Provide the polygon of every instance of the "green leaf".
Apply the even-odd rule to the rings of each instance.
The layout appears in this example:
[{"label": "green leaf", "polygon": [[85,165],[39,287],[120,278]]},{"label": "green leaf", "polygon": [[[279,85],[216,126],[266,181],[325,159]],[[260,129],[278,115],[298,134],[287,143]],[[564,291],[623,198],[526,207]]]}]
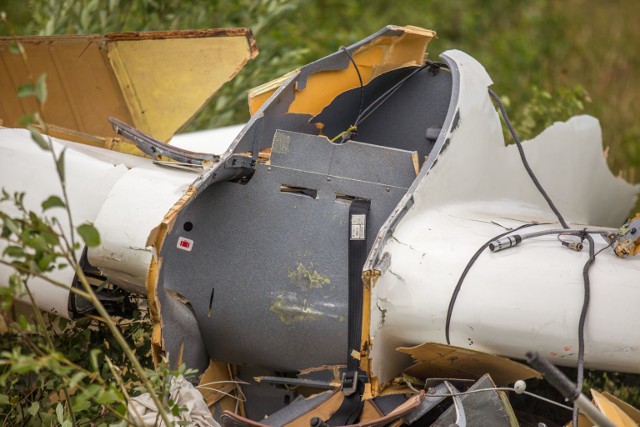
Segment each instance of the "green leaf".
[{"label": "green leaf", "polygon": [[38,414],[40,407],[40,403],[36,401],[32,403],[27,412],[32,416],[36,416]]},{"label": "green leaf", "polygon": [[36,262],[34,261],[36,260],[30,260],[28,264],[28,268],[31,273],[41,273],[41,271]]},{"label": "green leaf", "polygon": [[58,422],[61,424],[64,422],[64,416],[63,418],[64,413],[62,404],[59,402],[56,407],[56,414]]},{"label": "green leaf", "polygon": [[170,407],[172,415],[177,417],[178,416],[180,415],[180,407],[176,404],[171,405],[173,404],[172,403],[170,399]]},{"label": "green leaf", "polygon": [[44,201],[41,203],[43,212],[51,208],[58,207],[65,207],[65,205],[63,201],[57,196],[52,195]]},{"label": "green leaf", "polygon": [[46,81],[46,73],[42,73],[38,78],[35,85],[34,90],[34,94],[41,104],[45,103],[47,98],[48,92]]},{"label": "green leaf", "polygon": [[31,114],[21,116],[18,120],[18,124],[23,127],[27,127],[35,122],[35,117]]},{"label": "green leaf", "polygon": [[6,255],[10,257],[23,257],[25,254],[22,248],[17,246],[9,246],[4,250],[3,255]]},{"label": "green leaf", "polygon": [[100,390],[100,386],[96,384],[89,384],[82,393],[83,398],[88,399],[90,399],[97,394]]},{"label": "green leaf", "polygon": [[40,234],[48,245],[53,246],[57,245],[59,242],[58,234],[57,236],[54,232],[44,231]]},{"label": "green leaf", "polygon": [[47,243],[45,239],[41,235],[37,234],[32,237],[28,237],[23,239],[24,244],[28,246],[37,250],[44,251],[42,252],[47,251]]},{"label": "green leaf", "polygon": [[91,404],[92,403],[87,400],[84,400],[80,401],[76,401],[72,406],[72,408],[75,413],[79,413],[80,412],[85,411],[91,408]]},{"label": "green leaf", "polygon": [[70,420],[65,420],[61,425],[61,427],[72,427],[73,425]]},{"label": "green leaf", "polygon": [[100,238],[99,234],[97,230],[93,225],[87,223],[79,226],[77,230],[84,242],[88,247],[94,247],[100,245]]},{"label": "green leaf", "polygon": [[58,173],[63,184],[65,181],[65,166],[64,162],[66,150],[66,147],[65,147],[56,161],[56,165]]},{"label": "green leaf", "polygon": [[86,374],[82,372],[78,372],[74,374],[69,382],[69,388],[73,388],[81,381],[86,377]]},{"label": "green leaf", "polygon": [[55,257],[52,255],[48,254],[43,256],[39,261],[38,259],[38,266],[41,271],[49,271],[51,268],[51,264],[55,261]]},{"label": "green leaf", "polygon": [[8,395],[0,394],[0,405],[9,405],[10,403]]},{"label": "green leaf", "polygon": [[18,319],[18,323],[20,327],[24,330],[28,330],[30,325],[29,324],[29,323],[24,315],[20,315]]},{"label": "green leaf", "polygon": [[27,97],[35,95],[35,88],[33,84],[29,83],[25,83],[18,86],[17,96],[21,98]]},{"label": "green leaf", "polygon": [[97,348],[93,348],[90,352],[90,360],[91,366],[94,371],[99,371],[98,358],[98,356],[101,352],[101,350]]},{"label": "green leaf", "polygon": [[108,404],[119,401],[120,397],[115,391],[111,389],[101,390],[93,399],[96,403],[101,404]]},{"label": "green leaf", "polygon": [[14,221],[7,217],[7,218],[4,219],[4,225],[13,233],[17,235],[20,235],[20,230],[19,228]]},{"label": "green leaf", "polygon": [[32,126],[29,126],[28,128],[31,134],[32,139],[37,143],[40,148],[46,151],[48,151],[50,148],[44,136],[36,129]]},{"label": "green leaf", "polygon": [[65,207],[65,205],[63,201],[57,196],[52,195],[44,201],[41,203],[43,212],[51,208],[58,207]]}]

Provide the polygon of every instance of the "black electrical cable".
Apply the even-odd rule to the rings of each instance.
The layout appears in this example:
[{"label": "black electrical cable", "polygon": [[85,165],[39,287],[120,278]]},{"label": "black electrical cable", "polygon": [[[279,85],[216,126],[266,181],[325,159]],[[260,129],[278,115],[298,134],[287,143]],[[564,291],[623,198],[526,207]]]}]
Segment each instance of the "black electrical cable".
[{"label": "black electrical cable", "polygon": [[355,123],[356,126],[360,125],[365,120],[399,89],[408,80],[416,74],[426,68],[430,68],[434,70],[433,74],[435,75],[441,68],[447,68],[447,65],[443,63],[427,60],[424,64],[410,73],[382,94],[367,107],[359,116]]},{"label": "black electrical cable", "polygon": [[[590,232],[585,229],[579,236],[589,241],[589,257],[583,267],[584,296],[578,326],[578,350],[577,373],[577,390],[581,392],[584,380],[584,367],[585,337],[584,330],[590,302],[590,281],[589,272],[591,267],[595,261],[597,255],[611,246],[611,243],[597,252],[595,252],[595,242]],[[499,239],[524,228],[540,224],[533,223],[529,224],[525,224],[515,229],[506,232],[499,235],[485,243],[472,257],[463,271],[453,292],[447,312],[445,331],[446,341],[450,346],[450,324],[455,303],[465,278],[472,266],[481,254],[495,239]],[[577,425],[578,407],[574,405],[573,414],[573,425]],[[539,233],[533,233],[531,237],[545,236],[544,232]],[[573,236],[578,234],[571,233]]]},{"label": "black electrical cable", "polygon": [[342,46],[338,50],[344,51],[347,55],[350,61],[354,67],[358,77],[360,86],[360,102],[359,109],[357,119],[362,113],[364,100],[364,86],[362,77],[358,66],[353,58],[351,54],[346,47]]},{"label": "black electrical cable", "polygon": [[[597,255],[607,247],[595,253],[595,242],[589,232],[585,231],[579,236],[589,241],[589,258],[583,267],[584,297],[578,327],[578,340],[577,387],[581,392],[584,379],[584,354],[585,350],[584,333],[584,328],[588,311],[590,298],[590,284],[589,271]],[[523,165],[534,184],[544,198],[564,229],[569,229],[565,220],[536,177],[527,160],[517,133],[513,127],[503,104],[495,92],[488,88],[489,94],[497,103],[502,116],[518,149]],[[468,272],[483,251],[494,241],[520,229],[537,224],[526,224],[520,227],[497,236],[484,244],[473,256],[463,271],[452,295],[448,309],[445,328],[446,342],[450,345],[449,329],[454,305],[465,278]],[[577,425],[578,409],[574,404],[573,415],[573,426]]]},{"label": "black electrical cable", "polygon": [[516,144],[523,164],[527,172],[534,184],[546,201],[549,206],[556,216],[562,227],[566,229],[569,228],[563,217],[555,205],[538,180],[531,168],[526,158],[520,139],[512,125],[505,108],[498,95],[490,89],[488,89],[489,94],[495,101],[497,103],[502,116],[510,132],[510,133]]},{"label": "black electrical cable", "polygon": [[[578,325],[578,352],[577,375],[577,388],[581,393],[582,391],[584,376],[584,354],[585,350],[584,333],[584,328],[590,300],[590,284],[589,271],[594,262],[596,257],[594,240],[590,234],[586,233],[582,237],[589,241],[589,258],[584,265],[583,270],[584,294],[584,298]],[[574,405],[573,414],[573,425],[577,427],[578,413],[578,407]]]},{"label": "black electrical cable", "polygon": [[449,333],[451,320],[454,306],[463,283],[466,276],[475,262],[486,248],[495,240],[522,229],[535,225],[540,225],[537,223],[529,223],[505,232],[491,239],[481,246],[478,250],[472,257],[463,271],[455,287],[451,297],[447,313],[445,328],[445,335],[447,344],[450,345],[450,337]]},{"label": "black electrical cable", "polygon": [[[586,232],[581,237],[589,241],[589,252],[590,256],[583,268],[584,292],[584,298],[578,328],[578,339],[579,343],[577,375],[577,387],[581,392],[582,388],[584,375],[584,327],[588,310],[590,295],[590,288],[589,269],[595,260],[594,241],[590,234]],[[530,167],[527,161],[518,136],[509,119],[503,104],[497,95],[490,89],[488,89],[490,96],[495,100],[499,107],[502,116],[516,144],[524,166],[530,177],[557,217],[563,228],[568,229],[568,226],[561,214],[539,182]],[[577,425],[578,410],[577,406],[574,406],[573,417],[573,426]]]},{"label": "black electrical cable", "polygon": [[348,51],[343,47],[341,47],[349,56],[357,72],[360,79],[361,87],[361,94],[360,111],[353,125],[332,139],[332,141],[341,138],[340,143],[343,143],[350,139],[357,130],[357,127],[381,106],[413,76],[426,68],[433,67],[442,68],[447,65],[444,64],[427,61],[422,65],[403,78],[379,96],[373,101],[363,110],[363,89],[361,76],[358,67]]},{"label": "black electrical cable", "polygon": [[409,79],[422,70],[431,65],[429,62],[428,62],[413,71],[408,75],[403,78],[398,82],[388,89],[372,102],[365,110],[360,113],[354,124],[357,126],[361,124],[365,120],[382,105],[387,100],[405,84]]},{"label": "black electrical cable", "polygon": [[[614,230],[589,230],[585,228],[581,230],[575,229],[552,229],[526,234],[516,234],[508,236],[507,239],[499,238],[493,241],[489,246],[490,250],[493,252],[498,252],[515,246],[520,244],[524,241],[528,239],[545,236],[556,235],[563,245],[568,246],[560,238],[560,236],[571,236],[580,237],[583,242],[585,234],[596,235],[600,235],[606,239],[606,236]],[[573,250],[581,251],[582,247]]]}]

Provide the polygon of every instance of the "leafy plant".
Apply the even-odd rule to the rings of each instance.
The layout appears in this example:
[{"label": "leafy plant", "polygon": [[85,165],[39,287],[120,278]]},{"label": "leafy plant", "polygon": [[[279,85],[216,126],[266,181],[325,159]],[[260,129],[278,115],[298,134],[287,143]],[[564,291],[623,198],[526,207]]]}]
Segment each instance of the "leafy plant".
[{"label": "leafy plant", "polygon": [[[33,309],[31,320],[21,313],[14,322],[9,316],[4,316],[3,351],[0,355],[0,384],[6,387],[8,394],[0,395],[0,407],[6,410],[5,423],[28,425],[52,424],[56,422],[65,427],[108,419],[108,415],[127,425],[126,410],[127,383],[123,379],[132,375],[136,384],[144,388],[154,401],[165,424],[171,425],[164,403],[123,333],[126,329],[109,315],[84,274],[77,256],[82,244],[76,240],[76,232],[86,247],[96,247],[100,242],[99,233],[92,224],[86,223],[74,227],[67,191],[65,175],[65,149],[55,150],[44,119],[44,106],[47,97],[46,74],[18,86],[18,97],[34,97],[38,107],[36,112],[21,119],[28,129],[34,142],[43,150],[50,152],[61,187],[61,196],[51,195],[41,203],[41,213],[30,210],[25,203],[25,193],[10,194],[3,188],[0,202],[5,204],[5,209],[0,210],[0,236],[7,244],[0,263],[15,269],[7,288],[1,288],[3,310],[9,309],[17,296],[26,295]],[[30,284],[33,279],[43,280],[52,285],[64,288],[90,302],[96,309],[100,326],[93,325],[94,332],[105,328],[119,350],[117,355],[118,369],[104,351],[89,341],[84,348],[67,348],[65,353],[59,350],[72,342],[68,336],[85,337],[92,334],[92,326],[87,324],[81,333],[78,325],[61,325],[59,319],[52,320],[37,308]],[[79,288],[57,281],[50,273],[72,267],[79,284]],[[28,59],[22,46],[18,43],[11,49],[23,59],[25,66],[29,69]],[[66,214],[66,222],[49,213],[52,208],[62,208]],[[102,342],[109,349],[109,340],[105,338]],[[116,382],[107,381],[110,372]],[[61,335],[67,338],[62,342],[57,339]]]},{"label": "leafy plant", "polygon": [[522,138],[527,139],[533,138],[555,122],[560,121],[565,121],[577,114],[584,112],[587,104],[592,101],[585,89],[580,84],[573,87],[561,87],[553,91],[548,91],[535,86],[531,90],[531,99],[524,106],[517,115],[520,118],[516,126],[518,132]]},{"label": "leafy plant", "polygon": [[[600,5],[584,0],[565,2],[534,0],[528,2],[469,0],[433,1],[343,0],[240,0],[233,2],[217,0],[26,0],[21,2],[0,0],[0,11],[6,10],[16,23],[13,31],[20,34],[69,34],[227,27],[253,27],[261,53],[201,111],[188,128],[192,130],[239,123],[247,121],[246,90],[279,76],[301,65],[360,39],[388,24],[410,24],[438,30],[438,39],[429,46],[431,59],[449,48],[463,49],[480,60],[494,80],[496,93],[509,98],[513,121],[523,138],[533,137],[554,120],[564,120],[574,113],[593,113],[602,120],[605,145],[612,147],[608,162],[627,179],[634,181],[640,176],[640,127],[637,123],[640,53],[628,47],[640,42],[640,28],[637,24],[638,3],[632,0],[623,0]],[[106,356],[119,368],[124,390],[140,384],[135,371],[106,325],[97,319],[84,319],[74,324],[61,320],[54,321],[52,340],[57,351],[89,372],[93,372],[86,349],[99,345],[98,371],[108,383],[115,379],[108,366]],[[52,382],[43,393],[29,392],[36,387],[21,383],[36,375],[31,371],[24,375],[15,372],[7,377],[7,392],[0,396],[2,415],[13,409],[5,424],[20,424],[15,415],[44,412],[57,418],[58,403],[49,405],[47,392],[57,392],[58,383]],[[25,336],[47,347],[43,333],[20,317],[15,323],[5,316],[4,325],[0,317],[0,348],[9,352],[16,361],[38,356],[25,346]],[[34,239],[30,245],[15,244],[3,258],[12,258],[31,271],[30,280],[40,267],[59,268],[67,261],[50,262],[40,239]],[[142,308],[133,324],[117,319],[116,324],[144,367],[152,366],[148,358],[149,335],[147,319]],[[638,377],[619,374],[594,374],[586,378],[589,384],[611,390],[638,405]],[[14,295],[25,290],[24,275],[11,277],[8,288],[0,288],[4,315],[9,312]],[[41,117],[32,115],[25,118],[24,124],[31,125],[35,142],[44,147],[48,140],[38,132]],[[21,95],[47,97],[44,84],[36,80],[21,88]],[[39,369],[37,376],[42,375],[51,359],[39,359],[27,365]],[[32,221],[35,235],[47,235],[47,225]],[[46,212],[66,201],[62,198],[49,200],[42,208]],[[19,219],[11,216],[8,228],[23,229]],[[0,28],[0,35],[13,34],[8,24]],[[80,381],[88,386],[99,383],[87,376]],[[122,400],[109,404],[117,411],[122,409]],[[105,412],[101,405],[92,405],[95,414]],[[24,195],[6,195],[13,203]],[[118,417],[107,411],[107,420],[116,421]],[[80,418],[93,416],[89,408]],[[20,387],[11,389],[9,384],[15,380]],[[64,165],[63,153],[55,163]],[[18,344],[20,357],[11,351]],[[10,48],[20,55],[19,44]],[[63,377],[70,380],[78,370]],[[30,256],[21,258],[21,250]]]}]

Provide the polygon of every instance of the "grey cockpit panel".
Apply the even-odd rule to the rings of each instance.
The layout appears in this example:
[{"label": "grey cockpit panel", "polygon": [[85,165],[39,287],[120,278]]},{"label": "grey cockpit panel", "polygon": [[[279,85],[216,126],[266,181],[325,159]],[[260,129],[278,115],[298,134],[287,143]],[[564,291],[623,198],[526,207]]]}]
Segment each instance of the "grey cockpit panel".
[{"label": "grey cockpit panel", "polygon": [[[163,262],[158,291],[165,299],[167,291],[185,298],[192,307],[209,356],[214,359],[284,370],[292,370],[327,364],[344,364],[347,358],[348,252],[349,202],[355,198],[371,200],[367,241],[370,248],[378,229],[405,193],[416,175],[413,152],[355,142],[335,145],[323,137],[278,131],[274,139],[271,164],[258,164],[252,177],[245,185],[232,182],[221,182],[211,185],[181,212],[161,251]],[[193,240],[189,250],[179,248],[180,238]]]}]

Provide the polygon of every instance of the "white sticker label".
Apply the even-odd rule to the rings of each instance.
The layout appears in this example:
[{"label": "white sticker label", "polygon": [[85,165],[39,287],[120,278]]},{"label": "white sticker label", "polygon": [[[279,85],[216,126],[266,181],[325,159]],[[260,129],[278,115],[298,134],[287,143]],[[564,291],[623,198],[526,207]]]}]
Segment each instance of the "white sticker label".
[{"label": "white sticker label", "polygon": [[187,251],[191,251],[194,243],[194,241],[190,239],[182,237],[181,236],[178,240],[177,244],[177,248],[180,249]]},{"label": "white sticker label", "polygon": [[355,214],[357,215],[352,215],[351,220],[351,236],[350,240],[365,240],[366,236],[366,215],[362,214]]}]

